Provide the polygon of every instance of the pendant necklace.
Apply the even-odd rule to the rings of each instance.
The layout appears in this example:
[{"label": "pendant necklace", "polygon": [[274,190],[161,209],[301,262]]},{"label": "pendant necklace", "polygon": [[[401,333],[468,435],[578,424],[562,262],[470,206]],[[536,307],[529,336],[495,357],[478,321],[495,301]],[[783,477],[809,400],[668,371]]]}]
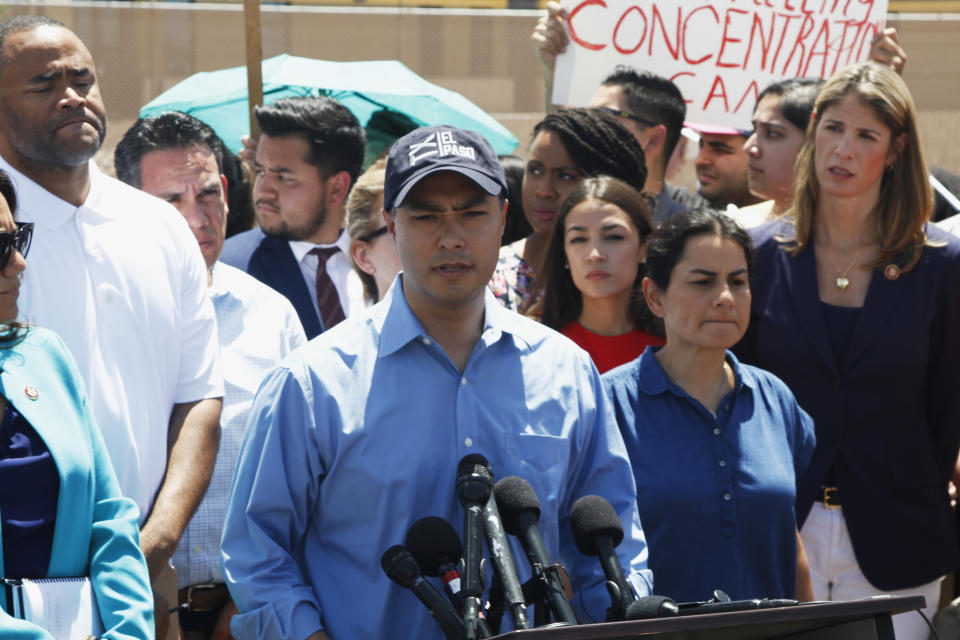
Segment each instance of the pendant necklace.
[{"label": "pendant necklace", "polygon": [[862,248],[856,254],[851,262],[845,270],[841,271],[831,257],[830,260],[831,264],[839,274],[834,281],[836,286],[840,291],[844,291],[849,287],[850,282],[847,276],[851,270],[857,263],[862,250]]}]

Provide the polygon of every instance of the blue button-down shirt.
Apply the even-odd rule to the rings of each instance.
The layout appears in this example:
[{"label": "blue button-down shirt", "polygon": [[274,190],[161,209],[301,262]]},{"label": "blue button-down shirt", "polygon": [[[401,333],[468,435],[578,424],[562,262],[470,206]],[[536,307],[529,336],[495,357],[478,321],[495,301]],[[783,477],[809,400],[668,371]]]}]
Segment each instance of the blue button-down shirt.
[{"label": "blue button-down shirt", "polygon": [[[625,450],[589,356],[560,335],[501,307],[486,291],[484,329],[462,373],[426,333],[403,297],[401,274],[384,300],[359,318],[351,318],[307,344],[267,377],[255,400],[230,501],[223,541],[225,577],[240,611],[231,627],[238,638],[303,638],[323,627],[332,638],[443,638],[440,628],[412,593],[390,582],[378,564],[384,550],[402,541],[410,524],[427,515],[442,516],[461,532],[463,515],[455,494],[456,465],[465,454],[483,453],[498,478],[517,474],[530,482],[541,502],[540,527],[550,556],[564,561],[583,595],[574,601],[601,622],[609,602],[598,561],[577,553],[569,526],[569,509],[577,498],[590,493],[606,496],[620,515],[627,535],[617,550],[640,596],[649,592],[651,577],[646,568],[646,547],[637,513],[634,485]],[[521,548],[512,540],[521,580],[531,575]]]},{"label": "blue button-down shirt", "polygon": [[650,347],[637,359],[603,375],[603,382],[630,455],[637,486],[639,508],[650,549],[650,566],[657,580],[657,593],[683,601],[709,600],[714,589],[724,589],[733,599],[794,597],[796,574],[796,523],[794,508],[796,476],[807,468],[815,445],[812,419],[802,410],[785,384],[769,372],[739,363],[729,351],[726,359],[735,372],[735,388],[723,398],[715,415],[668,378],[655,357],[657,349]]}]

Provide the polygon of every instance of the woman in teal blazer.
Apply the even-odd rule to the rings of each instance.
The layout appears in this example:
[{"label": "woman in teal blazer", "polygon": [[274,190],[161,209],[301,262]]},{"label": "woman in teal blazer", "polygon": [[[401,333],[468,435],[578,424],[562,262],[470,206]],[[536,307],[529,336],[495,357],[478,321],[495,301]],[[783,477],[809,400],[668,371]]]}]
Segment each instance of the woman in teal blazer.
[{"label": "woman in teal blazer", "polygon": [[[103,639],[152,639],[154,634],[152,595],[146,565],[139,546],[138,509],[133,501],[122,496],[102,438],[87,404],[83,383],[70,354],[61,340],[53,331],[16,324],[16,284],[25,265],[21,252],[27,253],[30,229],[16,228],[11,211],[15,209],[15,199],[7,176],[0,171],[0,274],[0,349],[0,404],[9,405],[25,419],[45,444],[56,467],[59,482],[49,566],[46,577],[90,576],[104,629]],[[53,638],[47,631],[0,610],[0,636],[3,640]],[[4,572],[4,555],[0,552],[0,576],[19,579]],[[29,493],[28,485],[19,489]]]}]

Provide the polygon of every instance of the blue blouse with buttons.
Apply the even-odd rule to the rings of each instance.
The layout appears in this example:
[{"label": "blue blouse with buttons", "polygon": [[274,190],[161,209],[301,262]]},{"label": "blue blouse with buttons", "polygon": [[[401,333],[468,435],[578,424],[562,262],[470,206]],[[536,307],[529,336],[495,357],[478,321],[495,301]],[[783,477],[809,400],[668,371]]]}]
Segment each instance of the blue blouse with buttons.
[{"label": "blue blouse with buttons", "polygon": [[602,380],[627,447],[637,486],[639,512],[649,548],[649,568],[653,570],[655,593],[686,602],[710,599],[714,589],[722,589],[734,599],[794,597],[796,582],[796,521],[794,509],[796,478],[810,463],[815,443],[813,420],[799,406],[788,386],[767,371],[741,364],[729,350],[726,357],[735,374],[735,387],[721,402],[715,415],[668,378],[654,355],[659,348],[649,347],[638,359],[603,374]]}]

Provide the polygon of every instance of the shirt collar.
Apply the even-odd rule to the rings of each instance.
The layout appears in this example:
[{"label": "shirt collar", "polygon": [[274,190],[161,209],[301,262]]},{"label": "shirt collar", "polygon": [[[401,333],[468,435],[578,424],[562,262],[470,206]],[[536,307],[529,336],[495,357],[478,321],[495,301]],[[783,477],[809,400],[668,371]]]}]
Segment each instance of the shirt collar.
[{"label": "shirt collar", "polygon": [[[670,380],[654,355],[663,347],[656,347],[648,346],[641,359],[637,374],[639,389],[651,397],[668,391],[676,395],[687,396],[686,392]],[[744,386],[754,390],[757,385],[755,376],[750,370],[742,367],[735,355],[730,350],[726,350],[726,360],[730,365],[734,373],[735,378],[734,391],[738,394]]]},{"label": "shirt collar", "polygon": [[211,270],[211,283],[208,289],[209,295],[212,299],[228,295],[231,289],[226,281],[227,272],[223,267],[223,263],[218,260],[214,264]]},{"label": "shirt collar", "polygon": [[349,256],[350,238],[345,229],[341,231],[335,243],[329,244],[318,244],[307,241],[290,240],[289,244],[295,258],[298,263],[302,262],[305,257],[313,249],[318,247],[323,248],[336,247],[340,249],[344,256]]},{"label": "shirt collar", "polygon": [[[411,341],[427,337],[426,331],[407,303],[402,288],[402,271],[397,276],[384,298],[372,308],[375,323],[380,324],[381,337],[379,347],[379,357],[387,356],[399,350]],[[484,287],[484,325],[480,340],[492,345],[506,334],[513,337],[518,349],[529,350],[536,340],[531,331],[539,326],[503,307],[489,289]]]},{"label": "shirt collar", "polygon": [[[7,172],[16,189],[18,201],[18,208],[17,221],[32,222],[44,228],[54,229],[59,227],[72,218],[79,208],[68,202],[56,196],[34,181],[14,168],[6,159],[0,157],[0,167]],[[95,192],[95,186],[102,176],[94,160],[88,161],[90,175],[91,187],[84,205],[87,206]]]}]

